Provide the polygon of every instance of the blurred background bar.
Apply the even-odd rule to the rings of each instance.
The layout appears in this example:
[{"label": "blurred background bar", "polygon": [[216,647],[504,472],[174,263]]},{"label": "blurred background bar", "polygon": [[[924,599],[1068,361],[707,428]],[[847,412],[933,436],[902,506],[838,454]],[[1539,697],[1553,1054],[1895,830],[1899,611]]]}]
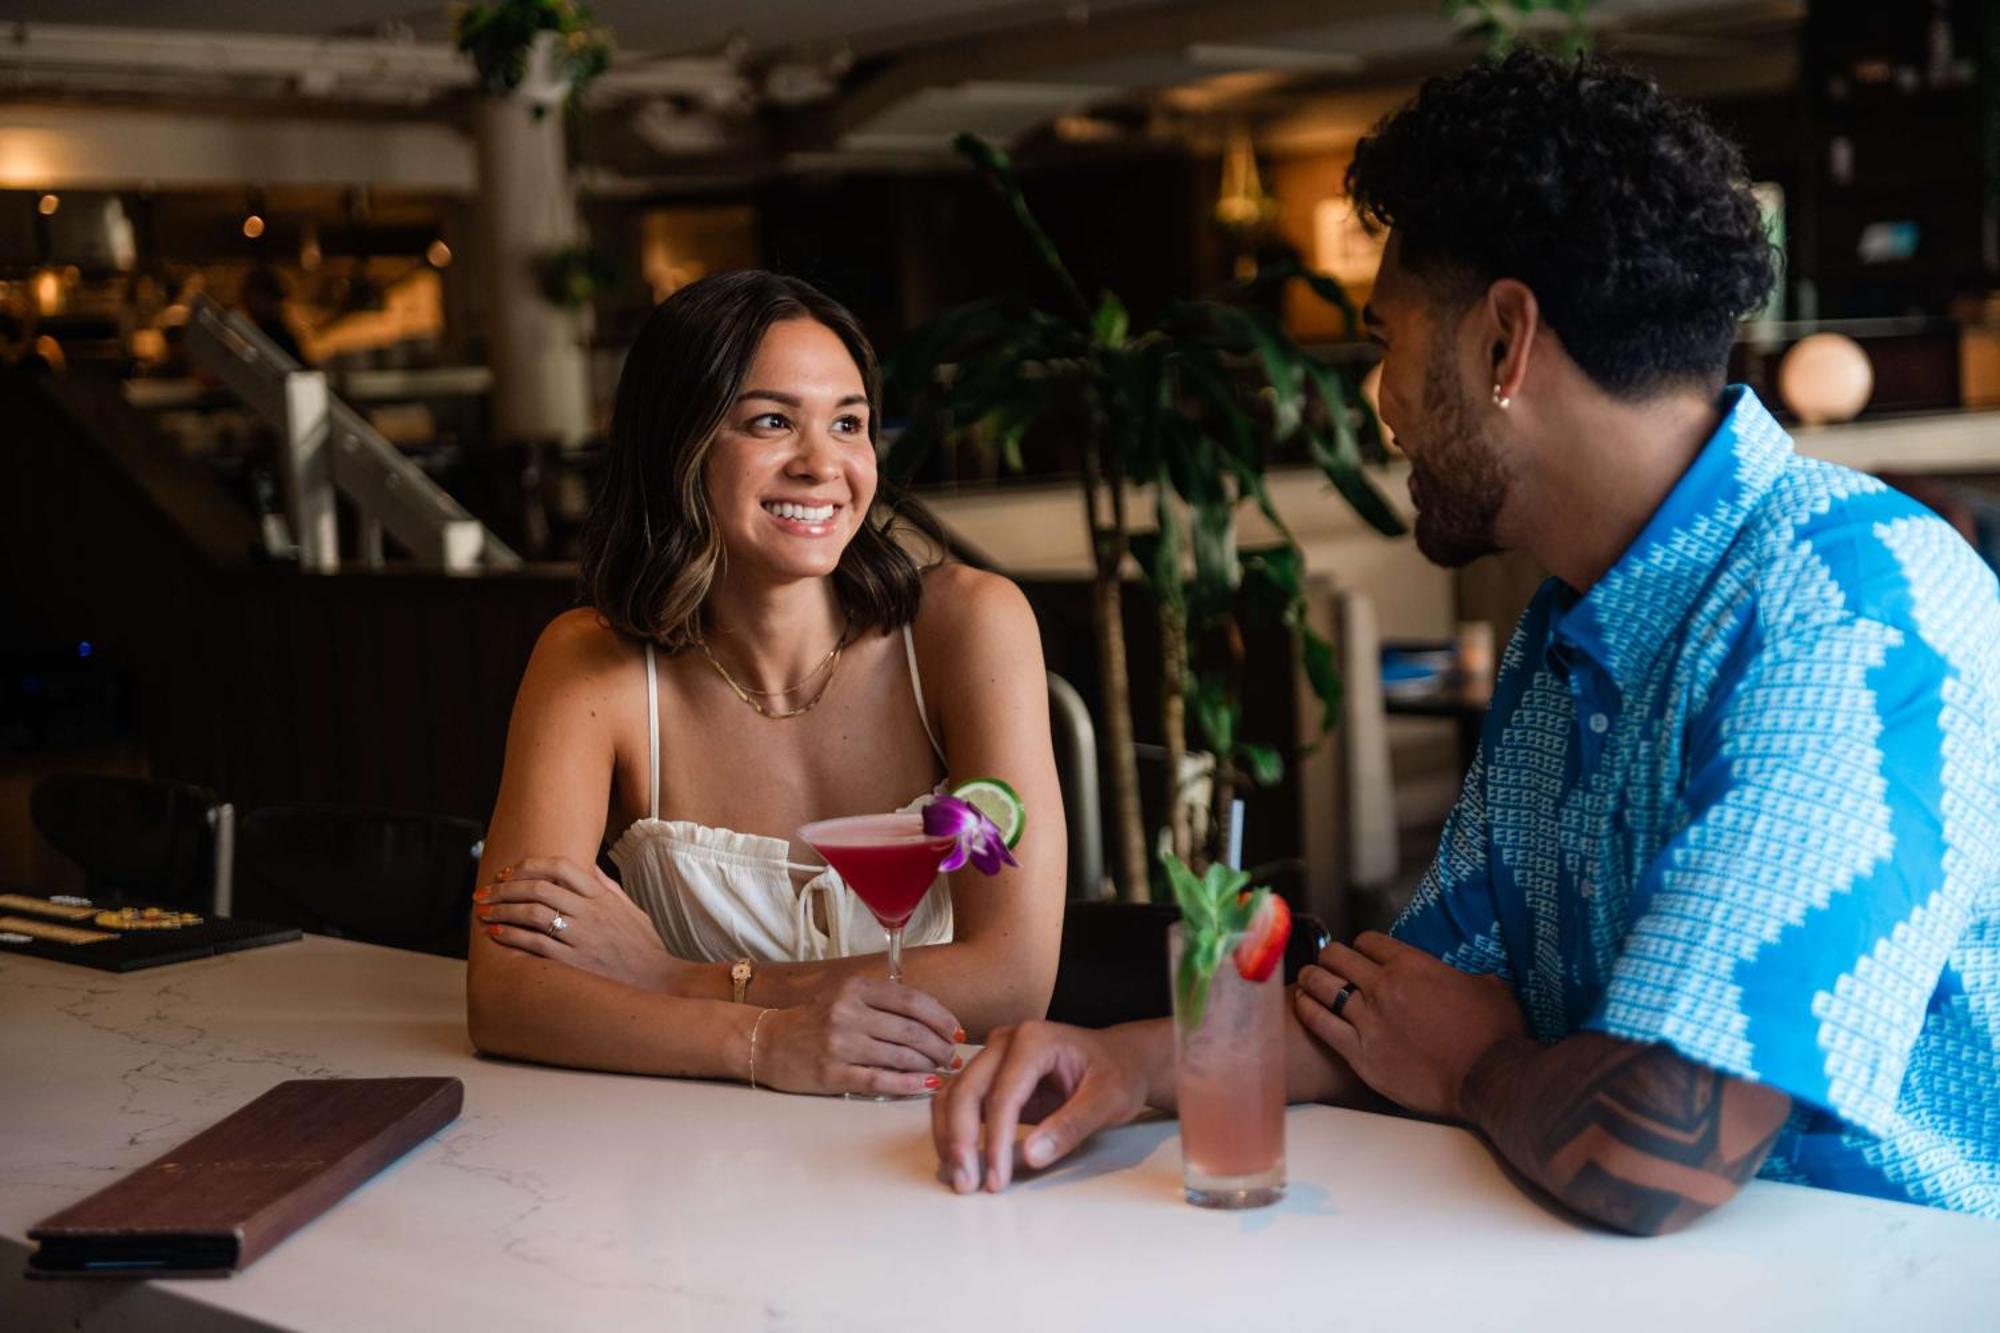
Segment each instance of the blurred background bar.
[{"label": "blurred background bar", "polygon": [[[1053,300],[1052,282],[951,139],[968,130],[1012,153],[1027,197],[1086,292],[1116,291],[1137,328],[1178,302],[1302,264],[1364,301],[1380,247],[1348,210],[1341,180],[1358,136],[1430,74],[1462,66],[1495,39],[1581,41],[1699,102],[1742,145],[1785,270],[1770,306],[1744,325],[1734,369],[1799,427],[1802,448],[1890,476],[2000,559],[2000,25],[1988,0],[1608,0],[1583,6],[1390,0],[846,0],[601,0],[589,21],[559,0],[504,0],[557,30],[526,50],[497,52],[442,4],[14,0],[0,86],[0,880],[74,889],[87,873],[35,831],[29,793],[56,772],[138,777],[201,788],[259,829],[258,809],[312,807],[445,818],[461,841],[488,817],[513,690],[541,625],[575,601],[575,549],[625,349],[652,305],[705,273],[756,265],[804,276],[853,309],[888,358],[939,312],[999,292]],[[1269,495],[1302,552],[1305,623],[1327,636],[1346,684],[1332,742],[1282,629],[1246,636],[1241,727],[1284,762],[1243,791],[1242,861],[1338,934],[1389,920],[1426,864],[1459,781],[1496,652],[1541,573],[1512,556],[1447,573],[1360,521],[1298,444],[1271,443]],[[1002,443],[976,429],[925,455],[915,485],[946,521],[960,555],[1017,577],[1036,606],[1069,735],[1093,750],[1063,764],[1073,807],[1110,811],[1077,437],[1046,424]],[[1124,611],[1147,829],[1172,823],[1157,682],[1158,621],[1134,583]],[[1324,368],[1359,386],[1373,356],[1334,308],[1295,286],[1266,292],[1266,314]],[[1107,896],[1114,839],[1073,815],[1072,896]],[[458,885],[462,852],[426,852],[414,874]],[[1271,548],[1278,530],[1247,508],[1237,537],[1247,553]],[[1392,442],[1374,474],[1394,507],[1408,509]],[[1142,488],[1127,503],[1143,529],[1155,508]]]}]

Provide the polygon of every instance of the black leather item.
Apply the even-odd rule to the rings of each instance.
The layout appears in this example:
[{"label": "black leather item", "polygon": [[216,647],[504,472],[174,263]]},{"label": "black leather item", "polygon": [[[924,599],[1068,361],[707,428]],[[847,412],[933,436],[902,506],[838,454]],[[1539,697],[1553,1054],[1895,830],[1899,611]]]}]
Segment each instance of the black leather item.
[{"label": "black leather item", "polygon": [[482,831],[475,822],[452,817],[321,805],[283,804],[257,807],[240,818],[237,833],[232,914],[247,918],[296,925],[312,933],[461,958],[466,955],[471,903]]},{"label": "black leather item", "polygon": [[[1051,1020],[1095,1028],[1170,1015],[1172,999],[1167,950],[1167,928],[1181,917],[1175,905],[1070,901],[1066,906],[1057,979],[1048,1015]],[[1284,980],[1290,984],[1302,967],[1314,962],[1330,938],[1324,926],[1313,916],[1295,915],[1284,961]]]},{"label": "black leather item", "polygon": [[50,845],[84,869],[87,896],[103,901],[118,901],[205,912],[212,910],[215,874],[218,798],[212,791],[191,784],[91,774],[58,774],[41,779],[30,797],[32,823]]}]

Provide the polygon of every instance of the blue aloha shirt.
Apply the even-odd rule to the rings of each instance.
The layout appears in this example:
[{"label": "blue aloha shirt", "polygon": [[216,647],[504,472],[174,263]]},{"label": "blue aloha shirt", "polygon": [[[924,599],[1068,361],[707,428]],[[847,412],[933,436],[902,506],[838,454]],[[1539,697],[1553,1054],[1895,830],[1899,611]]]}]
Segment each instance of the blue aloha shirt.
[{"label": "blue aloha shirt", "polygon": [[1480,746],[1430,868],[1393,933],[1460,969],[1506,979],[1542,1042],[1585,1030],[1668,1047],[1708,1067],[1786,1091],[1796,1107],[1759,1174],[1766,1177],[2000,1217],[2000,599],[1993,574],[1951,527],[1870,476],[1796,455],[1788,437],[1750,390],[1731,387],[1720,427],[1621,560],[1584,596],[1553,579],[1538,591],[1507,648]]}]

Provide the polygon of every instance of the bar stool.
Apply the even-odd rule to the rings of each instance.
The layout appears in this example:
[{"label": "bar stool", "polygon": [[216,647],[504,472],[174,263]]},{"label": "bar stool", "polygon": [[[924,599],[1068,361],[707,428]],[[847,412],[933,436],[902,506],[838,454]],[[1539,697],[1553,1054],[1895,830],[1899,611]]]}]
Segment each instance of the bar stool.
[{"label": "bar stool", "polygon": [[36,784],[29,801],[32,824],[49,844],[84,870],[86,894],[96,900],[128,902],[209,913],[226,910],[230,890],[233,809],[211,790],[192,784],[151,779],[79,773],[50,775]]},{"label": "bar stool", "polygon": [[309,804],[271,804],[250,809],[239,828],[235,913],[251,919],[296,925],[312,933],[459,958],[467,953],[471,899],[483,835],[480,825],[458,817]]}]

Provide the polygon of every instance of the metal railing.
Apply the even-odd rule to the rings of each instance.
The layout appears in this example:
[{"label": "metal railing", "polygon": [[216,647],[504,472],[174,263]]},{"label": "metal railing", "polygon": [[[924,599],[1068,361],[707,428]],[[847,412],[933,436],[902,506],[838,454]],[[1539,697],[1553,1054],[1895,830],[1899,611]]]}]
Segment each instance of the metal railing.
[{"label": "metal railing", "polygon": [[347,496],[360,516],[358,547],[364,567],[383,567],[385,533],[406,549],[417,564],[458,572],[516,568],[522,560],[355,411],[330,391],[324,373],[303,368],[249,321],[206,298],[197,298],[191,308],[186,337],[193,357],[277,430],[284,500],[302,568],[318,572],[337,572],[341,558],[335,494]]}]

